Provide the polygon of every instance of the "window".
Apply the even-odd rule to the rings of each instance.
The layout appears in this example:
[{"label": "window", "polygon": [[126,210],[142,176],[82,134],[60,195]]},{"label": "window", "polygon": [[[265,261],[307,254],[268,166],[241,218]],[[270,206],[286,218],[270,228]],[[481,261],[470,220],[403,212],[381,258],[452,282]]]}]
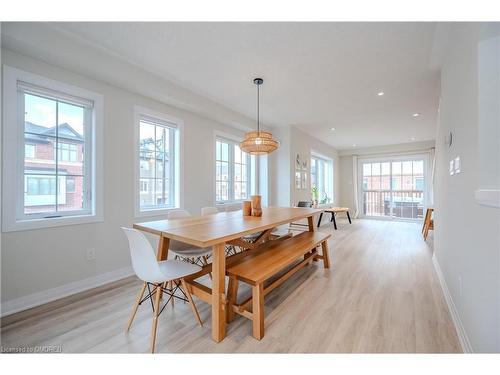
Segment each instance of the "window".
[{"label": "window", "polygon": [[12,139],[19,137],[22,143],[4,142],[4,150],[12,157],[4,161],[4,168],[11,175],[15,176],[15,183],[4,181],[3,191],[4,195],[3,229],[9,231],[97,221],[102,219],[101,202],[101,182],[96,181],[101,172],[101,163],[97,163],[97,155],[100,151],[101,143],[101,133],[102,99],[100,95],[72,86],[5,66],[4,73],[4,90],[8,99],[4,101],[6,121],[9,125],[5,127],[6,138]]},{"label": "window", "polygon": [[311,180],[312,196],[313,200],[317,200],[318,204],[325,204],[333,202],[333,161],[317,156],[313,156],[311,159]]},{"label": "window", "polygon": [[137,167],[137,185],[138,190],[136,212],[138,216],[155,211],[180,207],[179,170],[179,127],[180,121],[161,114],[137,107],[136,114],[138,130],[137,143],[138,160]]},{"label": "window", "polygon": [[28,159],[34,159],[35,157],[35,145],[33,144],[27,144],[26,142],[25,147],[25,158]]},{"label": "window", "polygon": [[397,218],[416,219],[422,218],[423,212],[425,189],[424,166],[424,159],[415,156],[414,158],[406,158],[396,157],[383,160],[371,161],[362,162],[362,178],[361,189],[363,209],[363,214],[367,216],[373,216]]},{"label": "window", "polygon": [[140,183],[140,193],[145,193],[146,195],[149,191],[149,185],[147,180],[141,180]]},{"label": "window", "polygon": [[216,172],[215,184],[216,196],[216,202],[221,203],[239,201],[248,199],[250,192],[251,167],[252,163],[251,155],[240,150],[238,142],[219,137],[216,137],[216,158],[215,162]]},{"label": "window", "polygon": [[70,176],[66,178],[66,193],[75,193],[76,191],[75,178]]},{"label": "window", "polygon": [[73,144],[63,143],[62,142],[59,144],[58,153],[58,158],[59,162],[76,162],[77,160],[77,144]]}]

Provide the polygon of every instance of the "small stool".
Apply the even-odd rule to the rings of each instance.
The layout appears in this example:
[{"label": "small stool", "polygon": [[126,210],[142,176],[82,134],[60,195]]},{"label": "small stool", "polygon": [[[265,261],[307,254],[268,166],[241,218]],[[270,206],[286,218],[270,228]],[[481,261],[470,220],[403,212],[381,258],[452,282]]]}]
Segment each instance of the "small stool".
[{"label": "small stool", "polygon": [[434,223],[432,218],[433,214],[433,208],[427,208],[425,217],[423,225],[422,232],[425,241],[427,238],[429,229],[430,230],[434,230]]}]

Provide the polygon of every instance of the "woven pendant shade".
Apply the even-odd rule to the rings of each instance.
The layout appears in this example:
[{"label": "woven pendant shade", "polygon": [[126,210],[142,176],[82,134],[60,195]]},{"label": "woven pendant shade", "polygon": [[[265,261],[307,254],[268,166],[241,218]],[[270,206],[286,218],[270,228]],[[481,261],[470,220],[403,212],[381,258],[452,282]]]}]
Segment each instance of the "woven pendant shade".
[{"label": "woven pendant shade", "polygon": [[250,154],[257,155],[267,154],[272,152],[276,150],[279,146],[278,142],[272,138],[272,133],[265,131],[253,131],[246,133],[245,138],[240,144],[240,148],[245,152]]},{"label": "woven pendant shade", "polygon": [[246,133],[245,138],[240,144],[240,149],[245,152],[254,155],[259,155],[268,154],[276,150],[279,146],[279,142],[272,138],[272,133],[265,131],[260,131],[260,93],[259,86],[263,84],[263,79],[259,78],[255,78],[253,82],[257,85],[257,131],[251,131]]}]

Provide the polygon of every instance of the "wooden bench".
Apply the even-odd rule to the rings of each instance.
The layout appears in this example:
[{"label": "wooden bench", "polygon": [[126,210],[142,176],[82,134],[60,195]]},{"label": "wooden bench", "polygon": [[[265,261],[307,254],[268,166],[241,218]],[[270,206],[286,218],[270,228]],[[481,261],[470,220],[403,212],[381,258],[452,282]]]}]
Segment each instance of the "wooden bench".
[{"label": "wooden bench", "polygon": [[331,213],[331,220],[330,220],[334,225],[334,229],[337,230],[337,225],[336,221],[335,216],[338,213],[346,213],[349,223],[352,224],[351,218],[350,217],[349,208],[345,207],[333,207],[325,209],[323,212],[322,211],[319,218],[318,221],[317,227],[320,227],[321,222],[323,215],[324,211],[326,213]]},{"label": "wooden bench", "polygon": [[[229,276],[228,295],[228,305],[227,318],[228,322],[233,321],[235,312],[253,321],[253,336],[260,340],[264,335],[264,296],[281,284],[299,270],[314,260],[323,259],[324,268],[330,267],[327,240],[332,235],[320,232],[304,232],[290,238],[279,241],[273,241],[263,245],[262,251],[257,251],[241,259],[228,267],[227,272]],[[237,305],[237,293],[239,280],[252,285],[252,297]],[[291,265],[294,266],[264,288],[264,282],[277,274]],[[321,256],[317,251],[317,247],[321,245],[322,249]],[[251,304],[251,311],[247,310]]]}]

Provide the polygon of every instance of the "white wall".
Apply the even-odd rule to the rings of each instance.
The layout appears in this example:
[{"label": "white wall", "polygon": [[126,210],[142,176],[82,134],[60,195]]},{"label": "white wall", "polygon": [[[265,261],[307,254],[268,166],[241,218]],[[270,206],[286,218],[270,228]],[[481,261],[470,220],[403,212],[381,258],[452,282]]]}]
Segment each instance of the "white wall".
[{"label": "white wall", "polygon": [[339,205],[354,208],[353,166],[353,155],[357,155],[360,157],[364,157],[386,155],[391,155],[405,153],[417,153],[421,151],[427,152],[429,149],[435,146],[435,142],[433,141],[415,142],[402,144],[382,146],[339,151],[340,176],[339,177]]},{"label": "white wall", "polygon": [[339,160],[337,150],[333,147],[292,126],[285,128],[272,128],[273,133],[280,142],[280,148],[270,156],[270,165],[272,174],[275,178],[271,177],[270,182],[270,204],[283,206],[294,205],[301,200],[311,200],[311,189],[295,189],[295,156],[298,152],[302,159],[308,161],[308,183],[310,187],[310,163],[311,155],[314,151],[332,160],[333,164],[333,185],[334,189],[333,204],[338,203],[339,169]]},{"label": "white wall", "polygon": [[[500,261],[500,209],[482,206],[475,201],[474,192],[480,185],[480,170],[478,124],[478,43],[484,38],[483,33],[492,25],[472,23],[459,23],[453,25],[450,30],[445,59],[442,63],[440,121],[436,139],[435,210],[435,255],[442,271],[452,298],[473,350],[477,352],[500,352],[500,279],[499,275]],[[461,174],[449,176],[449,160],[457,156],[461,158]],[[444,143],[444,138],[450,130],[454,133],[453,144],[449,149]],[[497,23],[495,35],[500,35]],[[496,105],[500,102],[500,98],[495,97]],[[491,173],[499,173],[498,169]]]},{"label": "white wall", "polygon": [[[104,98],[104,222],[18,232],[2,233],[1,302],[8,301],[129,266],[130,262],[125,239],[119,226],[130,226],[134,220],[134,180],[133,167],[134,163],[133,146],[133,108],[138,105],[184,119],[184,151],[182,167],[184,172],[184,207],[195,215],[204,206],[213,205],[215,196],[213,180],[213,135],[215,130],[243,137],[242,131],[108,84],[42,62],[7,50],[2,50],[1,63],[100,93]],[[85,259],[86,248],[96,248],[96,260],[90,262]],[[148,218],[142,218],[135,221],[143,221]]]}]

